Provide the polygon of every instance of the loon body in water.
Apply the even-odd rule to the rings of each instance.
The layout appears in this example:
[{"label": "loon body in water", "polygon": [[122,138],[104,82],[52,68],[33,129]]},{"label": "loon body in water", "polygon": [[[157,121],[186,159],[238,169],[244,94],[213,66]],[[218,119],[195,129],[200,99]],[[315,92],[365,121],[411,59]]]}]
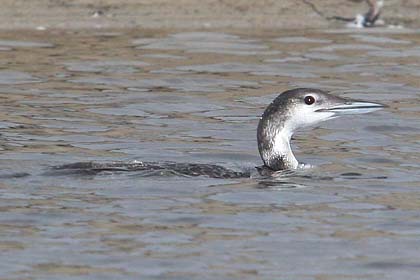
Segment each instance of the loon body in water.
[{"label": "loon body in water", "polygon": [[[274,172],[282,170],[305,168],[311,165],[299,163],[292,152],[290,143],[292,135],[297,129],[317,124],[324,121],[338,117],[342,115],[368,113],[385,107],[380,104],[341,98],[321,90],[306,88],[298,88],[283,92],[267,107],[262,115],[258,125],[257,133],[258,147],[264,166],[259,168],[260,173]],[[162,163],[142,162],[135,161],[127,163],[121,162],[104,163],[82,162],[58,166],[53,169],[85,174],[95,174],[105,171],[144,171],[161,172],[165,170],[181,175],[194,176],[205,175],[214,178],[234,178],[249,177],[251,172],[234,171],[221,166],[205,164],[197,164],[166,162]]]}]

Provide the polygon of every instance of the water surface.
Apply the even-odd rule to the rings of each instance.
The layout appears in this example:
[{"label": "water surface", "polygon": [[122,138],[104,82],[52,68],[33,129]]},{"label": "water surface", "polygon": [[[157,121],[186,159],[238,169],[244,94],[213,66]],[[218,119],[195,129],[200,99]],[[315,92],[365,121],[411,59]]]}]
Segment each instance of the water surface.
[{"label": "water surface", "polygon": [[[0,32],[0,111],[0,207],[1,249],[0,277],[14,279],[280,279],[417,279],[420,272],[419,251],[420,232],[419,117],[419,33],[411,30],[395,32],[380,30],[367,32],[359,31],[276,32],[240,33],[122,30],[105,37],[104,31],[64,32]],[[275,180],[249,178],[232,180],[179,176],[165,172],[146,175],[140,172],[106,172],[96,175],[52,175],[48,172],[52,166],[80,161],[167,161],[215,164],[236,170],[252,169],[261,164],[256,146],[256,128],[259,115],[278,93],[294,87],[313,87],[333,91],[336,95],[385,103],[389,109],[367,115],[336,119],[298,133],[293,141],[298,159],[317,165],[313,170],[285,174]]]}]

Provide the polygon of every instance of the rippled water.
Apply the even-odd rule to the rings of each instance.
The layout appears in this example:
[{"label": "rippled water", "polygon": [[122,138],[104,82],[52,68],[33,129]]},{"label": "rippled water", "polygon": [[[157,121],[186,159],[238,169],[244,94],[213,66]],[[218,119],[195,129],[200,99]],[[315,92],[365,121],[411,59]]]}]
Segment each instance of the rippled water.
[{"label": "rippled water", "polygon": [[[341,30],[310,32],[261,32],[254,34],[203,32],[148,32],[144,31],[0,32],[0,135],[1,139],[0,170],[0,251],[0,278],[21,279],[308,279],[417,279],[420,272],[420,184],[419,161],[420,35],[415,30],[372,30],[368,32]],[[260,165],[255,136],[258,117],[269,102],[280,92],[293,87],[313,87],[334,91],[337,95],[380,102],[389,105],[387,109],[373,114],[337,119],[297,134],[294,141],[299,159],[318,166],[311,170],[285,174],[275,180],[242,179],[231,180],[178,176],[164,172],[147,176],[137,172],[107,172],[96,175],[52,175],[48,173],[52,166],[80,161],[166,161],[215,164],[240,171]]]}]

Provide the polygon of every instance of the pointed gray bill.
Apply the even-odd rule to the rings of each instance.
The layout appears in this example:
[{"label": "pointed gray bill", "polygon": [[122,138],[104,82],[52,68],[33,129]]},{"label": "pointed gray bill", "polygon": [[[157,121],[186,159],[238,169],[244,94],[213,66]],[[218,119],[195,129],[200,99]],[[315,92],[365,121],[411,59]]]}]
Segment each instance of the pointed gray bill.
[{"label": "pointed gray bill", "polygon": [[362,114],[371,112],[379,110],[385,107],[384,105],[376,103],[369,102],[355,101],[348,101],[346,102],[341,104],[337,104],[328,108],[324,109],[320,109],[316,111],[319,112],[332,112],[338,115],[353,114]]}]

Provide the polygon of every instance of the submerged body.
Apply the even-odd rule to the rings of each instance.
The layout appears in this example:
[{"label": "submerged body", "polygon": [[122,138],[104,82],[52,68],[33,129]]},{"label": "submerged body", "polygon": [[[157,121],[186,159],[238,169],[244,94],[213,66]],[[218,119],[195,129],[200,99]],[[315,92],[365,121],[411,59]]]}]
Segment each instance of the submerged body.
[{"label": "submerged body", "polygon": [[[291,149],[290,142],[292,135],[297,129],[315,124],[344,115],[366,113],[378,110],[384,107],[380,104],[346,99],[334,96],[321,90],[306,88],[299,88],[283,92],[266,108],[258,124],[257,134],[258,148],[265,166],[258,168],[259,172],[263,171],[264,175],[270,172],[302,168],[309,166],[298,162]],[[247,171],[234,171],[221,166],[205,164],[175,163],[171,162],[156,163],[150,162],[116,162],[108,163],[80,162],[56,167],[55,170],[66,171],[72,171],[81,174],[95,174],[105,171],[136,171],[167,172],[180,175],[195,176],[203,175],[214,178],[234,178],[249,177],[251,173]]]},{"label": "submerged body", "polygon": [[251,171],[235,171],[222,166],[209,164],[184,163],[168,162],[149,162],[133,161],[131,162],[109,162],[105,163],[95,162],[78,162],[55,167],[53,173],[54,175],[59,174],[68,175],[72,174],[79,175],[95,175],[104,172],[124,172],[133,171],[144,172],[143,176],[152,176],[154,175],[165,176],[171,175],[196,177],[197,176],[207,176],[211,178],[217,178],[230,179],[251,177]]}]

